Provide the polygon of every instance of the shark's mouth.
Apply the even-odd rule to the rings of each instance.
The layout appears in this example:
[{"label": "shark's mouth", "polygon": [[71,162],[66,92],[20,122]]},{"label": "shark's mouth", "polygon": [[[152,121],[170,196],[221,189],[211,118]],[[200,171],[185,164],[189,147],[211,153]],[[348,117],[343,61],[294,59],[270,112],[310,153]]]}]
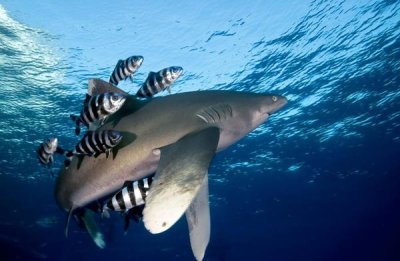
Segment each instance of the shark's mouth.
[{"label": "shark's mouth", "polygon": [[267,112],[263,112],[265,113],[261,113],[252,120],[252,129],[254,129],[258,127],[260,125],[267,121],[268,119],[271,115],[271,113]]}]

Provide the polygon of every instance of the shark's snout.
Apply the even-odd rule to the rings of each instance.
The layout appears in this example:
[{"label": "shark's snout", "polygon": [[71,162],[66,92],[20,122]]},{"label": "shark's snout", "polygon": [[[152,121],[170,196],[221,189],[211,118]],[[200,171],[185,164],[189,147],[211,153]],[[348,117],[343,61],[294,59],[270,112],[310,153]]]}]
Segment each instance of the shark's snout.
[{"label": "shark's snout", "polygon": [[287,104],[288,101],[286,97],[277,95],[270,95],[263,97],[262,105],[261,105],[259,111],[260,109],[261,114],[266,114],[269,116],[278,111]]},{"label": "shark's snout", "polygon": [[275,98],[276,100],[272,106],[272,111],[271,109],[270,114],[272,114],[278,111],[286,105],[288,101],[286,97],[282,96],[272,96],[277,98]]}]

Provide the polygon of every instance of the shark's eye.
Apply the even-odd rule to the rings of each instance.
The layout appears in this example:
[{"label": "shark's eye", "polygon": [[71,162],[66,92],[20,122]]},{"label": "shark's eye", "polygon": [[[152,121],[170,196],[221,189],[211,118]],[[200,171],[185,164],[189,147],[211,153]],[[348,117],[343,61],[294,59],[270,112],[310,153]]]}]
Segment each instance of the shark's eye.
[{"label": "shark's eye", "polygon": [[278,99],[277,96],[272,96],[272,99],[275,103]]}]

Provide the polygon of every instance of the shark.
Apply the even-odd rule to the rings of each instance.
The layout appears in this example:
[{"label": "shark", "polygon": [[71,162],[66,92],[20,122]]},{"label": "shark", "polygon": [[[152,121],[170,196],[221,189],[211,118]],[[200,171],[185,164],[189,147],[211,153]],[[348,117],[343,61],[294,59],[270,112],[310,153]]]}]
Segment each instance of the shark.
[{"label": "shark", "polygon": [[74,157],[68,168],[62,169],[56,181],[55,190],[55,197],[60,207],[71,214],[76,210],[119,190],[126,181],[135,181],[155,173],[153,183],[148,193],[143,213],[143,222],[148,231],[154,234],[166,231],[185,214],[188,225],[191,247],[196,260],[202,260],[210,239],[210,217],[208,183],[208,169],[214,155],[235,143],[260,125],[287,104],[287,98],[279,95],[217,90],[187,92],[147,99],[141,99],[134,95],[129,95],[115,86],[99,79],[93,79],[89,81],[88,95],[95,95],[110,91],[124,94],[127,98],[122,108],[107,119],[100,129],[112,129],[120,132],[123,137],[121,141],[112,151],[112,156],[101,155],[97,157]]}]

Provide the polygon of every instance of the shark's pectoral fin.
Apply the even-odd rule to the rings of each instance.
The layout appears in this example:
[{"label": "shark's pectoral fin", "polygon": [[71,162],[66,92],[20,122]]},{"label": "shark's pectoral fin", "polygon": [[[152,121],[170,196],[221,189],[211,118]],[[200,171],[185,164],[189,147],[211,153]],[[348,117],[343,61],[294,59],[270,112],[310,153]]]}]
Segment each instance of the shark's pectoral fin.
[{"label": "shark's pectoral fin", "polygon": [[200,189],[207,174],[210,162],[214,155],[216,150],[219,138],[219,129],[215,127],[211,127],[195,133],[192,133],[184,137],[175,143],[167,146],[161,149],[160,161],[158,167],[154,180],[146,200],[146,205],[143,212],[143,221],[147,229],[152,233],[160,233],[170,228],[183,214],[187,209]]},{"label": "shark's pectoral fin", "polygon": [[100,79],[90,79],[88,83],[88,94],[91,96],[93,96],[101,94],[107,92],[113,92],[122,94],[128,96],[128,93],[115,86],[110,83],[104,81]]},{"label": "shark's pectoral fin", "polygon": [[208,175],[206,175],[198,193],[186,211],[186,217],[188,225],[191,247],[196,260],[203,260],[204,255],[210,238],[210,217],[208,187]]}]

